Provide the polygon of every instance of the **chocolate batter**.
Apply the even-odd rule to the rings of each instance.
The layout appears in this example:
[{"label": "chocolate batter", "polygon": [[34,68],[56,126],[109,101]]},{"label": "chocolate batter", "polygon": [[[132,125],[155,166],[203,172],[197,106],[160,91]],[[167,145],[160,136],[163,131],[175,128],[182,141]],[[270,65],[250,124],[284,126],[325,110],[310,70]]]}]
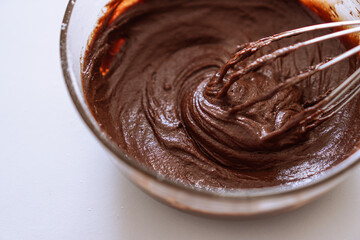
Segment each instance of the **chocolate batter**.
[{"label": "chocolate batter", "polygon": [[[243,62],[234,66],[218,81],[222,68],[239,45],[290,29],[320,23],[319,19],[310,13],[295,0],[144,0],[112,1],[107,13],[100,21],[84,57],[83,76],[84,92],[91,110],[103,131],[127,153],[142,164],[161,175],[197,188],[216,189],[257,188],[298,182],[325,171],[340,162],[353,152],[360,137],[360,116],[356,99],[335,116],[314,128],[295,127],[276,137],[271,137],[302,111],[313,104],[330,89],[335,87],[355,69],[350,61],[345,61],[325,72],[317,74],[298,85],[279,92],[269,99],[255,104],[241,111],[232,111],[238,106],[276,86],[287,78],[298,74],[302,70],[329,57],[343,52],[344,48],[339,41],[333,40],[301,49],[290,55],[258,68],[238,78],[231,80],[232,76],[252,60],[278,48],[314,37],[314,33],[309,33],[276,42]],[[316,32],[317,36],[327,32]]]}]

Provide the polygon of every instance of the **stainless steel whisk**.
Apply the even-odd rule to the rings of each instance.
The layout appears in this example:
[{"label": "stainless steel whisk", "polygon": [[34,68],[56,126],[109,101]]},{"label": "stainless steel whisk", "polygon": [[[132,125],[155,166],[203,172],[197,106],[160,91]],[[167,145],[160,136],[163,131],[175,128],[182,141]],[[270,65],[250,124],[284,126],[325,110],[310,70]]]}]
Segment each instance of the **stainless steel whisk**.
[{"label": "stainless steel whisk", "polygon": [[[259,40],[241,45],[231,59],[222,67],[214,80],[210,82],[209,87],[223,84],[223,87],[217,92],[216,97],[221,98],[226,94],[232,84],[240,78],[250,72],[280,57],[282,57],[302,47],[321,42],[326,40],[360,32],[360,26],[353,27],[355,25],[360,25],[360,20],[356,21],[346,21],[329,23],[314,25],[292,30],[266,37]],[[360,69],[357,69],[354,73],[341,83],[338,87],[331,91],[322,99],[315,104],[307,108],[302,112],[295,116],[293,120],[284,125],[281,129],[267,136],[269,138],[284,132],[298,125],[308,128],[313,127],[312,122],[320,122],[331,117],[356,96],[360,93]],[[311,66],[306,70],[295,76],[287,79],[274,88],[269,91],[242,104],[234,106],[230,109],[230,113],[235,113],[240,112],[255,104],[273,97],[277,92],[292,86],[311,76],[316,73],[324,70],[360,52],[360,45],[359,45],[335,57],[326,60],[316,65]],[[352,27],[345,30],[338,30],[332,33],[311,39],[278,49],[269,54],[264,55],[247,64],[243,67],[231,74],[229,79],[225,82],[224,78],[230,69],[240,62],[246,59],[262,48],[278,40],[289,37],[312,31],[330,28],[340,28],[342,27]]]}]

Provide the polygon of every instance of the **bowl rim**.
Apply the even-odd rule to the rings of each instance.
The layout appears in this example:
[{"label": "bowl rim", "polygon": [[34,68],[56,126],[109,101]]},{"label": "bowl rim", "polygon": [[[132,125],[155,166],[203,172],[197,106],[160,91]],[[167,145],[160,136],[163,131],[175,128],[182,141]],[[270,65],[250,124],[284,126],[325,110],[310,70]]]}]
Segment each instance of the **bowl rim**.
[{"label": "bowl rim", "polygon": [[76,79],[70,64],[68,56],[67,39],[69,26],[74,8],[77,0],[69,0],[63,19],[61,26],[60,39],[60,59],[63,76],[72,101],[81,117],[91,131],[105,148],[119,161],[137,172],[139,172],[154,181],[160,182],[170,188],[186,192],[190,194],[206,197],[215,198],[223,198],[229,200],[234,200],[254,198],[274,197],[296,193],[325,184],[343,175],[357,166],[360,162],[360,149],[356,151],[347,158],[337,165],[316,176],[311,177],[300,183],[291,183],[287,185],[280,185],[271,187],[242,189],[226,190],[215,191],[213,190],[198,189],[166,178],[146,168],[138,163],[123,151],[108,138],[106,134],[102,132],[95,119],[87,108],[85,101],[81,100],[80,96],[82,91],[74,83]]}]

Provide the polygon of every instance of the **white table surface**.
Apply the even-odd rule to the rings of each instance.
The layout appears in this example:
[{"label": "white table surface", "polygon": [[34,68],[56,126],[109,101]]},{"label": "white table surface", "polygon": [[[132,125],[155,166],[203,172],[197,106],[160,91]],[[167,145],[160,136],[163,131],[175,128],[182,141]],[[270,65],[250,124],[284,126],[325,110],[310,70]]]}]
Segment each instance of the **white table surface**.
[{"label": "white table surface", "polygon": [[165,206],[146,195],[127,180],[109,160],[105,152],[89,131],[75,110],[65,87],[59,63],[59,30],[65,8],[67,4],[66,0],[43,0],[27,1],[0,0],[0,9],[0,168],[0,240],[32,239],[37,240],[73,240],[152,239],[210,239],[344,239],[360,239],[360,171],[355,172],[349,179],[324,197],[294,212],[274,217],[255,220],[231,221],[208,219],[189,215]]}]

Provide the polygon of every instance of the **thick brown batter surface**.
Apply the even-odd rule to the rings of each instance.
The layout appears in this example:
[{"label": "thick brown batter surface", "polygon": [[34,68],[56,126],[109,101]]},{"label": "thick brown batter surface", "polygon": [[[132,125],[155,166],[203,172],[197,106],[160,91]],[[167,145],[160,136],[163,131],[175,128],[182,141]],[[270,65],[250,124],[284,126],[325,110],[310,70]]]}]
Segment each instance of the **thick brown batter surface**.
[{"label": "thick brown batter surface", "polygon": [[[136,1],[116,1],[109,5],[109,13],[101,20],[85,55],[83,73],[84,92],[91,110],[103,131],[129,155],[142,164],[161,175],[196,188],[217,189],[264,187],[298,182],[323,172],[340,162],[353,151],[360,137],[360,118],[357,102],[353,102],[331,119],[310,130],[293,129],[280,137],[264,140],[270,134],[280,129],[297,114],[301,112],[317,98],[346,78],[352,70],[348,60],[324,73],[317,74],[297,86],[281,91],[270,99],[256,104],[243,111],[231,113],[231,109],[274,87],[285,79],[330,56],[335,56],[345,50],[337,39],[302,49],[293,54],[257,69],[235,81],[224,92],[220,93],[233,72],[242,68],[241,64],[235,66],[224,78],[224,84],[214,83],[214,77],[231,56],[238,45],[280,32],[321,22],[296,1],[282,0],[181,0],[152,0]],[[260,56],[283,46],[314,37],[314,34],[305,34],[278,42],[264,49],[255,56]]]}]

